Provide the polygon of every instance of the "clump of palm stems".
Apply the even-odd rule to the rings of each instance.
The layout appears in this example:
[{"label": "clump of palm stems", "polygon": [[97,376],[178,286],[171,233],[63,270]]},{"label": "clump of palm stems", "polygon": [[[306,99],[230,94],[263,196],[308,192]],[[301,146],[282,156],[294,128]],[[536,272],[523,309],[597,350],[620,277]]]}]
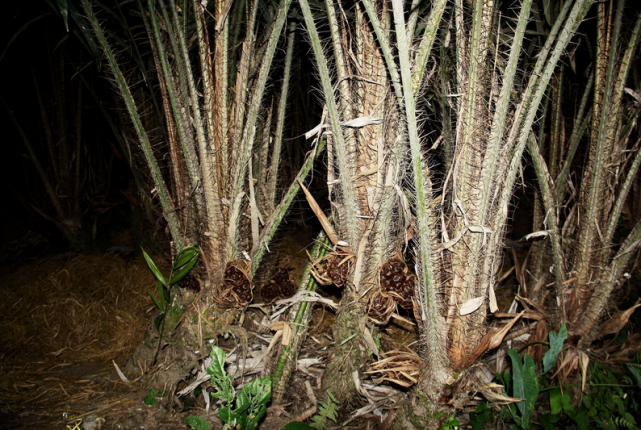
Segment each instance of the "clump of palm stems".
[{"label": "clump of palm stems", "polygon": [[[546,339],[548,328],[565,322],[582,349],[593,341],[598,321],[641,238],[641,225],[628,208],[630,190],[639,186],[640,145],[634,126],[638,113],[639,87],[629,88],[629,76],[641,31],[641,14],[628,34],[623,28],[624,0],[597,5],[597,43],[584,92],[575,109],[571,134],[563,132],[568,108],[562,102],[567,91],[569,49],[595,0],[568,0],[562,3],[520,0],[508,5],[487,1],[350,1],[298,2],[318,77],[324,112],[313,148],[296,178],[279,201],[281,152],[296,25],[284,26],[292,2],[183,2],[163,0],[136,3],[153,63],[147,78],[156,95],[162,130],[148,128],[130,79],[123,72],[121,58],[87,0],[81,0],[131,118],[175,247],[200,244],[209,288],[205,297],[225,307],[243,307],[252,300],[251,281],[278,225],[320,151],[327,146],[327,180],[333,226],[306,188],[302,188],[333,246],[327,253],[317,245],[300,288],[312,289],[315,281],[343,288],[334,331],[334,345],[323,383],[341,402],[351,397],[371,346],[371,324],[385,325],[397,311],[415,316],[421,342],[415,353],[394,352],[370,369],[405,387],[417,383],[431,410],[439,409],[438,392],[466,373],[486,351],[499,347],[509,329],[530,316],[540,322],[534,337]],[[525,176],[523,162],[527,146],[538,181],[534,225],[537,242],[518,275],[524,312],[498,330],[490,329],[486,317],[498,310],[495,289],[516,184]],[[274,375],[275,398],[280,400],[300,344],[284,345]],[[272,103],[265,100],[278,44],[284,48],[283,83]],[[303,301],[290,320],[301,342],[310,304]],[[619,240],[621,218],[631,229]],[[583,160],[574,156],[583,144],[588,152]],[[162,139],[167,158],[153,145]]]},{"label": "clump of palm stems", "polygon": [[[589,347],[601,331],[599,323],[604,312],[611,308],[613,294],[623,278],[624,271],[641,237],[641,218],[631,210],[629,196],[637,177],[641,157],[640,142],[634,126],[639,114],[637,98],[638,84],[631,89],[629,77],[641,35],[641,14],[637,15],[629,29],[623,28],[625,1],[617,1],[610,4],[597,4],[596,47],[585,75],[586,81],[569,122],[571,133],[562,133],[566,113],[560,97],[550,99],[551,108],[541,122],[541,133],[529,137],[528,146],[538,181],[540,208],[533,227],[546,235],[546,242],[533,248],[527,260],[531,275],[523,281],[522,292],[549,312],[548,321],[557,326],[561,322],[567,323],[571,338],[583,349]],[[567,73],[560,73],[553,90],[560,95],[567,93]],[[577,149],[584,146],[586,153],[583,159],[577,160]],[[542,132],[547,129],[545,120],[549,120],[549,135]],[[544,329],[539,335],[547,336]]]},{"label": "clump of palm stems", "polygon": [[[528,40],[524,37],[533,13],[540,14],[539,4],[529,0],[518,2],[516,8],[504,9],[491,2],[458,2],[434,1],[429,8],[396,0],[377,4],[366,0],[349,4],[326,1],[321,19],[304,0],[300,4],[315,58],[332,134],[328,144],[328,180],[339,237],[356,258],[345,289],[335,334],[336,358],[328,367],[328,385],[339,398],[349,389],[352,371],[363,362],[345,355],[358,356],[358,338],[351,335],[366,320],[362,297],[379,286],[378,275],[385,261],[412,242],[417,281],[416,310],[423,346],[420,352],[427,371],[421,375],[426,388],[451,381],[480,344],[485,333],[487,310],[496,311],[494,292],[495,275],[501,261],[502,247],[514,186],[521,168],[521,159],[546,90],[559,61],[591,5],[591,1],[565,2],[545,37]],[[442,115],[441,136],[426,138],[427,124],[421,129],[421,107],[428,92],[438,93],[449,115]],[[443,147],[444,171],[430,166],[428,148]],[[439,31],[442,35],[439,63],[434,65],[432,48]],[[320,19],[328,24],[327,43],[323,44],[315,21]],[[353,128],[354,118],[368,119],[361,128]],[[440,81],[431,81],[440,67]]]},{"label": "clump of palm stems", "polygon": [[[285,32],[291,0],[282,0],[278,3],[252,2],[213,2],[162,0],[139,1],[131,5],[132,10],[116,12],[105,8],[99,12],[121,24],[122,28],[111,27],[100,21],[89,0],[81,2],[131,120],[175,249],[196,245],[201,247],[203,266],[199,271],[206,284],[205,300],[229,307],[244,307],[252,300],[251,281],[271,240],[300,186],[296,181],[281,196],[278,190],[286,185],[278,182],[288,90],[296,30],[293,22]],[[284,69],[278,104],[265,112],[265,99],[274,67],[277,48],[285,45]],[[130,57],[142,68],[134,73],[141,73],[148,85],[147,89],[136,87],[124,66]],[[304,180],[322,147],[320,142],[309,153],[298,175],[298,180]],[[144,32],[131,35],[132,24],[126,22],[137,17]],[[129,32],[131,43],[125,45],[118,35],[123,29]],[[150,100],[158,105],[150,110]],[[276,129],[271,137],[272,123]]]}]

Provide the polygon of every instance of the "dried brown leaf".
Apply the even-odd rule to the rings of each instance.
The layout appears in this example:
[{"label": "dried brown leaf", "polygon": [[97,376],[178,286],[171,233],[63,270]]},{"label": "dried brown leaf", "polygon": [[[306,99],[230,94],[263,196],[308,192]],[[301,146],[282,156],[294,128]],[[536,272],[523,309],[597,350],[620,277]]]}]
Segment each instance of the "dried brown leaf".
[{"label": "dried brown leaf", "polygon": [[632,314],[634,313],[635,309],[641,306],[640,299],[638,299],[635,305],[624,311],[618,312],[607,322],[603,326],[600,332],[600,336],[604,336],[610,334],[618,333],[627,323]]},{"label": "dried brown leaf", "polygon": [[340,240],[337,234],[327,218],[316,201],[312,195],[298,178],[297,180],[305,195],[310,207],[313,211],[319,220],[324,230],[328,237],[335,246]]}]

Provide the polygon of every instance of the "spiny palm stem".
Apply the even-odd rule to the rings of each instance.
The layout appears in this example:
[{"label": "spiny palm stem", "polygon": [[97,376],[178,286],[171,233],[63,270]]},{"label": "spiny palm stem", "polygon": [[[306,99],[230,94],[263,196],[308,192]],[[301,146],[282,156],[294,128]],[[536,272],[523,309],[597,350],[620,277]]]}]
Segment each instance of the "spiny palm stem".
[{"label": "spiny palm stem", "polygon": [[547,169],[546,163],[541,154],[538,146],[532,134],[528,140],[529,151],[532,159],[542,197],[547,220],[547,230],[550,231],[550,236],[552,251],[552,260],[554,264],[554,276],[556,292],[557,297],[560,301],[561,310],[563,323],[567,322],[566,308],[565,303],[565,295],[563,291],[564,271],[563,259],[557,217],[557,210],[551,189],[551,176]]},{"label": "spiny palm stem", "polygon": [[588,100],[594,85],[595,75],[593,72],[589,79],[583,94],[576,117],[573,130],[569,140],[569,145],[563,167],[555,179],[555,189],[554,191],[556,204],[558,205],[565,189],[565,182],[574,156],[580,140],[586,131],[592,114],[591,109],[586,115],[585,111],[587,107]]},{"label": "spiny palm stem", "polygon": [[607,158],[606,149],[608,130],[608,118],[612,108],[611,103],[613,96],[615,81],[615,68],[617,60],[618,41],[620,36],[623,13],[624,0],[618,0],[615,18],[613,25],[612,39],[608,55],[609,57],[605,77],[605,88],[596,145],[593,147],[595,151],[591,170],[586,189],[585,212],[582,218],[583,224],[578,242],[576,258],[577,281],[579,286],[583,286],[587,280],[589,267],[591,261],[592,247],[598,221],[597,216],[599,209],[598,201],[603,191],[600,188],[603,171],[603,165]]},{"label": "spiny palm stem", "polygon": [[[423,82],[428,61],[430,57],[433,45],[447,2],[447,0],[437,0],[433,6],[427,21],[425,30],[417,52],[415,56],[413,70],[413,78],[414,98],[419,96],[420,86],[424,84]],[[408,24],[408,30],[413,31],[413,26]],[[410,38],[412,33],[408,31]]]},{"label": "spiny palm stem", "polygon": [[[195,188],[199,183],[200,179],[198,164],[191,134],[189,132],[189,124],[184,107],[178,97],[174,80],[174,75],[171,70],[166,54],[165,47],[161,37],[153,0],[147,0],[151,28],[153,32],[151,36],[155,42],[157,47],[157,51],[162,69],[173,113],[187,168],[188,176],[190,180],[190,187]],[[197,205],[202,207],[201,202],[197,201]],[[198,192],[194,197],[200,199]],[[168,28],[171,24],[166,22]]]},{"label": "spiny palm stem", "polygon": [[181,249],[185,247],[185,241],[177,218],[174,209],[169,192],[163,179],[147,134],[137,110],[137,108],[125,79],[116,60],[114,53],[107,41],[103,31],[99,24],[91,6],[88,0],[81,0],[84,10],[112,70],[117,84],[140,140],[141,146],[155,185],[172,238],[177,248]]},{"label": "spiny palm stem", "polygon": [[345,216],[347,240],[351,247],[356,247],[359,242],[359,229],[357,219],[358,213],[353,182],[351,174],[352,169],[348,160],[347,147],[343,133],[338,107],[335,98],[326,59],[321,46],[321,42],[314,21],[309,4],[307,0],[300,0],[299,2],[310,38],[321,80],[322,89],[327,107],[332,133],[333,141],[340,174],[341,191],[343,195],[342,203],[345,209]]},{"label": "spiny palm stem", "polygon": [[178,16],[175,0],[171,0],[171,8],[179,54],[182,60],[184,73],[182,80],[186,80],[189,93],[188,98],[191,102],[191,110],[198,146],[198,157],[200,161],[202,184],[204,192],[205,214],[207,229],[206,236],[209,240],[210,250],[217,250],[219,246],[217,230],[223,223],[218,194],[215,185],[218,179],[212,166],[212,158],[209,154],[205,131],[202,120],[198,93],[195,84],[187,47]]},{"label": "spiny palm stem", "polygon": [[286,52],[281,93],[277,110],[277,121],[270,166],[269,171],[264,173],[266,177],[268,172],[267,196],[267,200],[270,210],[273,210],[276,203],[276,195],[278,175],[278,170],[280,161],[283,133],[288,96],[292,64],[296,27],[296,22],[292,21],[289,25]]},{"label": "spiny palm stem", "polygon": [[427,362],[436,379],[441,382],[445,382],[449,376],[444,360],[446,356],[445,345],[443,333],[444,322],[440,312],[437,295],[437,286],[432,259],[432,244],[433,238],[431,214],[431,184],[429,180],[429,171],[423,161],[416,118],[414,91],[410,67],[409,44],[407,37],[402,0],[392,0],[397,41],[399,62],[405,105],[405,116],[407,122],[413,180],[416,196],[415,210],[418,233],[418,266],[419,282],[423,295],[421,302],[421,318],[424,325],[426,341],[429,346],[427,353]]},{"label": "spiny palm stem", "polygon": [[[246,178],[247,169],[247,165],[250,161],[254,138],[257,118],[263,98],[272,63],[277,46],[279,37],[282,32],[289,8],[291,4],[291,0],[281,0],[274,24],[272,28],[254,87],[254,91],[251,98],[242,139],[239,146],[238,157],[232,169],[233,181],[231,200],[233,205],[241,204],[241,200],[237,198],[243,191]],[[236,236],[238,228],[238,218],[230,218],[231,222],[237,225],[233,228],[234,234],[228,236],[226,248],[228,253],[235,252],[236,245]],[[232,212],[236,212],[239,209],[232,206]]]},{"label": "spiny palm stem", "polygon": [[237,143],[241,141],[244,126],[245,116],[249,94],[249,75],[251,63],[254,53],[256,40],[255,29],[258,15],[259,5],[260,1],[254,1],[250,10],[245,39],[242,44],[242,50],[239,65],[240,63],[238,74],[235,85],[234,114],[233,119],[235,128],[233,141]]}]

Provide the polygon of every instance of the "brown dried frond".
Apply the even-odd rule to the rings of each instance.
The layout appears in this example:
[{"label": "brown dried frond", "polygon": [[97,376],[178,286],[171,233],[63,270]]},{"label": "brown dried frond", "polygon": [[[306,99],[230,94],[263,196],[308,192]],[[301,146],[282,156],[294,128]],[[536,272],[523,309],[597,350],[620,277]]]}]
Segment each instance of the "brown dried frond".
[{"label": "brown dried frond", "polygon": [[579,368],[579,359],[580,357],[577,349],[573,347],[565,348],[559,354],[557,361],[557,369],[552,378],[556,378],[558,376],[559,385],[564,385],[569,377],[574,376]]},{"label": "brown dried frond", "polygon": [[246,264],[239,261],[235,261],[227,264],[224,274],[224,278],[223,282],[219,288],[219,292],[215,300],[221,307],[243,307],[248,305],[253,299],[253,294],[251,286],[251,282],[246,272]]},{"label": "brown dried frond", "polygon": [[385,380],[407,388],[417,383],[422,362],[420,358],[416,353],[395,350],[384,353],[387,357],[371,365],[370,370],[365,373],[370,374],[383,374],[379,380]]},{"label": "brown dried frond", "polygon": [[[544,341],[548,338],[549,330],[546,320],[542,319],[537,322],[535,330],[532,336],[529,341],[532,342]],[[536,344],[528,347],[528,352],[532,357],[535,363],[540,366],[541,365],[544,353],[543,346],[542,344]]]}]

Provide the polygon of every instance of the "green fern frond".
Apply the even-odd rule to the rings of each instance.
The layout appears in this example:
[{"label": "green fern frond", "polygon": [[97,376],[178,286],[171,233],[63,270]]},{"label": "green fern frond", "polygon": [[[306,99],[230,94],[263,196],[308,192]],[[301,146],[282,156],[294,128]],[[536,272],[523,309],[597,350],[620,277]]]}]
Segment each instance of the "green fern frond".
[{"label": "green fern frond", "polygon": [[319,413],[315,415],[311,418],[311,422],[310,426],[316,430],[328,430],[327,422],[327,418],[335,423],[337,422],[338,414],[338,401],[329,390],[325,393],[327,394],[327,398],[325,402],[321,401],[319,403]]},{"label": "green fern frond", "polygon": [[634,430],[639,430],[639,427],[636,426],[636,423],[633,417],[628,413],[626,413],[624,417],[616,417],[613,421],[617,428],[622,428]]}]

